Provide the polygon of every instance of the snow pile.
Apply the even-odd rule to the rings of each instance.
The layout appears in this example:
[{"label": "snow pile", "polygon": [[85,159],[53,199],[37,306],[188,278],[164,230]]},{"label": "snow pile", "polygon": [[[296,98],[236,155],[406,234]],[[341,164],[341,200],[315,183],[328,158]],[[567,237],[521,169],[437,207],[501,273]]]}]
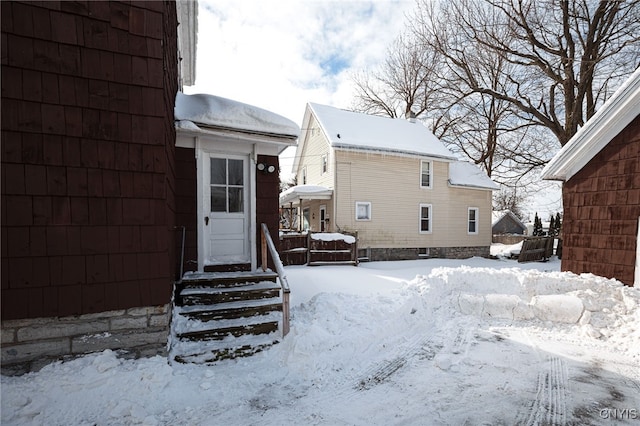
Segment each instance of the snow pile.
[{"label": "snow pile", "polygon": [[[47,366],[39,372],[19,377],[2,377],[2,425],[168,424],[355,425],[419,424],[439,425],[462,424],[612,424],[610,417],[640,406],[640,291],[600,277],[558,272],[559,261],[518,265],[515,261],[468,259],[369,263],[354,267],[286,267],[292,290],[291,333],[280,343],[252,357],[221,362],[211,366],[168,364],[164,357],[125,361],[109,351]],[[619,424],[634,424],[629,411]]]},{"label": "snow pile", "polygon": [[[410,285],[429,289],[429,293],[434,292],[442,299],[449,299],[453,308],[466,315],[520,321],[538,320],[550,325],[571,324],[580,327],[580,333],[596,338],[622,337],[630,336],[640,340],[640,315],[638,291],[613,280],[586,274],[579,276],[570,273],[529,271],[524,272],[515,268],[498,270],[461,267],[456,269],[444,268],[435,270],[427,277],[417,277]],[[640,347],[628,347],[632,354],[638,356],[640,352]]]},{"label": "snow pile", "polygon": [[498,244],[495,243],[491,245],[490,252],[491,255],[501,258],[511,258],[518,255],[521,251],[523,243],[524,242],[520,242],[512,245]]}]

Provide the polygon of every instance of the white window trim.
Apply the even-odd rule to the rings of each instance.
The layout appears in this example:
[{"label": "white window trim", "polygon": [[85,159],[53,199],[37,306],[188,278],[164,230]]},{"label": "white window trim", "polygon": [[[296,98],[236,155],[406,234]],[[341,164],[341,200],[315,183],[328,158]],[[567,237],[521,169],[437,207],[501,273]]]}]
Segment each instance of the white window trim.
[{"label": "white window trim", "polygon": [[[371,221],[372,219],[372,206],[371,202],[367,202],[357,201],[355,203],[355,220],[358,221]],[[368,209],[368,218],[364,219],[362,219],[358,218],[358,206],[360,205],[366,205]]]},{"label": "white window trim", "polygon": [[302,185],[306,185],[307,181],[307,168],[305,165],[302,169],[301,183]]},{"label": "white window trim", "polygon": [[[419,224],[418,228],[420,234],[432,234],[433,228],[433,208],[432,204],[423,203],[419,203]],[[422,214],[422,210],[424,207],[428,207],[429,211],[429,230],[427,231],[423,231],[422,228],[422,223],[423,219]]]},{"label": "white window trim", "polygon": [[[429,189],[433,188],[433,161],[427,160],[420,160],[420,170],[419,179],[420,188]],[[428,186],[424,186],[422,183],[423,167],[424,163],[430,164],[429,165],[429,181]]]},{"label": "white window trim", "polygon": [[[321,175],[328,173],[329,169],[328,156],[327,154],[323,154],[321,157]],[[326,164],[326,168],[325,170],[325,166]]]},{"label": "white window trim", "polygon": [[[475,207],[470,207],[468,208],[467,217],[467,234],[470,235],[478,235],[479,227],[479,208]],[[470,222],[469,216],[469,212],[471,211],[474,210],[475,212],[475,232],[473,232],[469,231],[469,225],[471,221]]]}]

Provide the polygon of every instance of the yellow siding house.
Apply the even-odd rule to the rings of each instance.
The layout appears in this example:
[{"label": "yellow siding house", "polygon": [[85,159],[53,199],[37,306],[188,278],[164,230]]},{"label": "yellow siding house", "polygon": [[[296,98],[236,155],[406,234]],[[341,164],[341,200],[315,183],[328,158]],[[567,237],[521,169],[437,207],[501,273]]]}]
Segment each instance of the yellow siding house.
[{"label": "yellow siding house", "polygon": [[499,188],[482,171],[472,164],[460,161],[419,121],[388,118],[353,112],[309,102],[306,109],[293,167],[298,184],[280,195],[280,207],[299,210],[301,228],[315,232],[357,232],[360,257],[372,260],[416,259],[422,257],[464,258],[474,256],[488,256],[492,237],[492,191]]}]

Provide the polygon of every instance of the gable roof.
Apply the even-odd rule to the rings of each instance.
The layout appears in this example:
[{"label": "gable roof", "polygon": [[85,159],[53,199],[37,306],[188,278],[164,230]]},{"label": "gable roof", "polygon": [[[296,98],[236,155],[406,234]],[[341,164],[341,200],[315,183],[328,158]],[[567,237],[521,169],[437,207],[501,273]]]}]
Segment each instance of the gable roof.
[{"label": "gable roof", "polygon": [[423,156],[448,160],[456,160],[455,156],[419,121],[413,122],[403,119],[395,119],[354,112],[320,104],[308,103],[307,110],[313,112],[332,148],[336,149],[357,150],[394,154],[405,154]]},{"label": "gable roof", "polygon": [[494,226],[506,217],[510,217],[514,222],[524,230],[528,227],[509,209],[503,210],[494,210],[492,213],[492,226]]},{"label": "gable roof", "polygon": [[556,180],[567,181],[578,172],[606,146],[610,141],[627,127],[640,113],[640,67],[631,76],[604,104],[567,143],[545,167],[541,177],[547,180]]}]

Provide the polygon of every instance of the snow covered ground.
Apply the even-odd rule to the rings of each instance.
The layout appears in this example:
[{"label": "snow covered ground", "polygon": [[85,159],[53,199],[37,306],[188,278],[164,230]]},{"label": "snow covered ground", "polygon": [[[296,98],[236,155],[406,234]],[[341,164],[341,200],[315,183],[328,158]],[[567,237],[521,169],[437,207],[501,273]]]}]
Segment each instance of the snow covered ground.
[{"label": "snow covered ground", "polygon": [[511,260],[473,259],[465,260],[428,260],[317,267],[295,266],[286,268],[292,289],[292,331],[281,343],[252,357],[221,362],[213,366],[169,365],[164,357],[125,361],[109,350],[67,362],[51,364],[39,372],[19,377],[2,377],[2,425],[366,425],[467,425],[636,424],[640,418],[640,291],[600,277],[559,273],[559,262],[519,264]]}]

